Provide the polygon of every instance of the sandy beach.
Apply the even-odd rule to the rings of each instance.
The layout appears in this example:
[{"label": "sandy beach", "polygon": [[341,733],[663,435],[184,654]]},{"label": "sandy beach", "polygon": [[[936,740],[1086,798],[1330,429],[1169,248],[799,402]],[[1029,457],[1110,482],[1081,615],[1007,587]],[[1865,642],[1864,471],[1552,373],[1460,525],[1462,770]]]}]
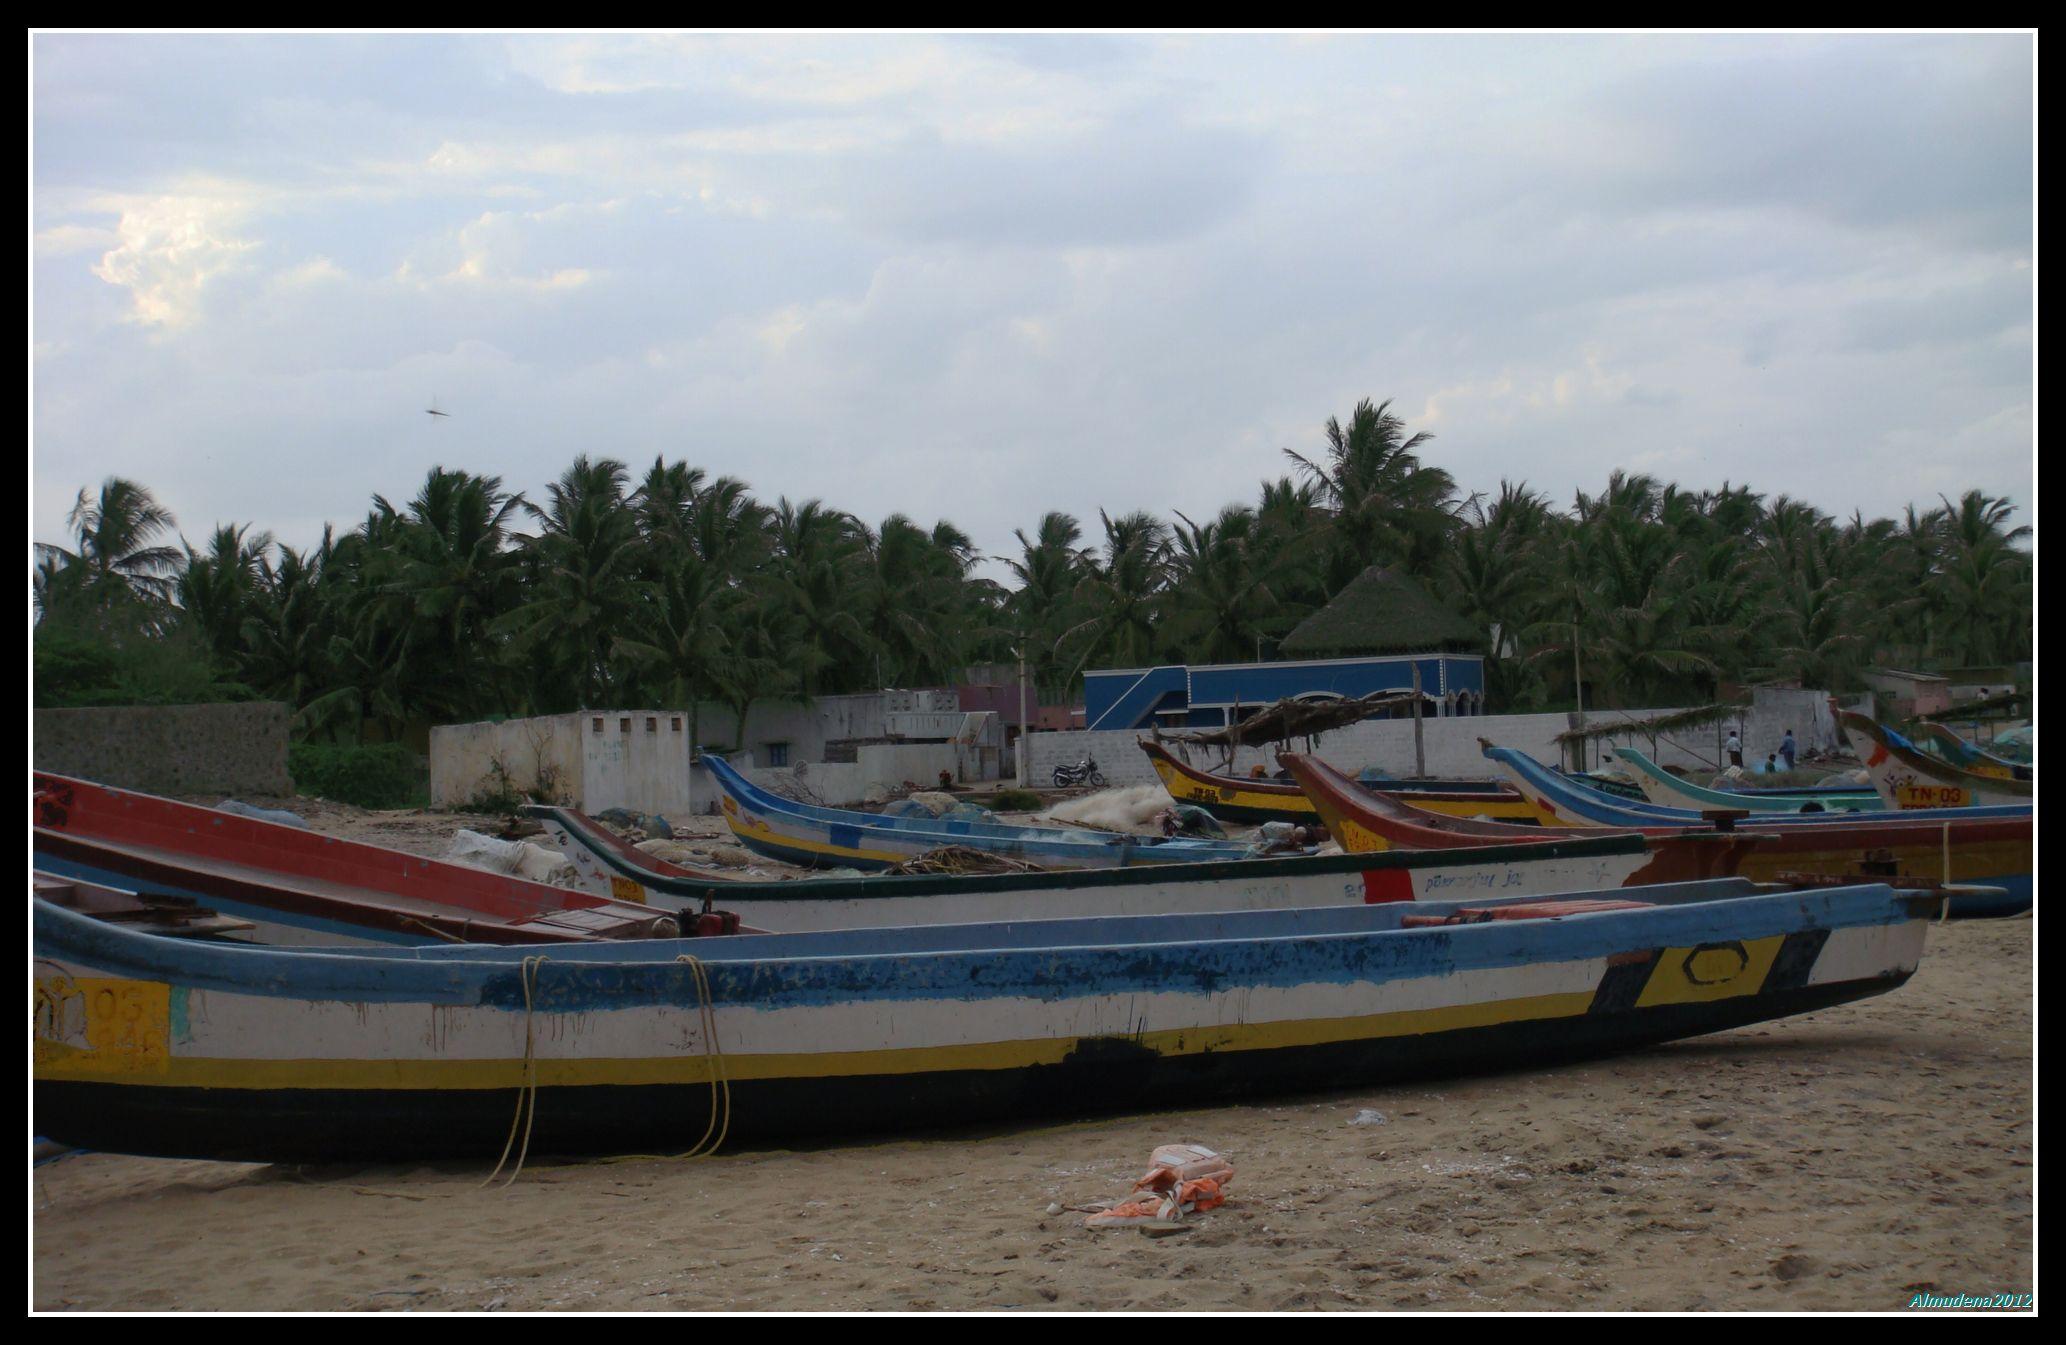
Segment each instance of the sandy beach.
[{"label": "sandy beach", "polygon": [[[679,1309],[1903,1309],[1916,1293],[2032,1292],[2032,922],[1940,925],[1915,979],[1890,995],[1808,1016],[1578,1066],[1006,1132],[966,1133],[802,1151],[736,1152],[696,1162],[531,1163],[508,1189],[479,1189],[496,1155],[471,1165],[302,1169],[74,1154],[33,1171],[33,1305],[38,1309]],[[1230,1204],[1168,1238],[1082,1228],[1081,1215],[1046,1210],[1121,1195],[1155,1144],[1179,1139],[1218,1147],[1238,1168]]]}]

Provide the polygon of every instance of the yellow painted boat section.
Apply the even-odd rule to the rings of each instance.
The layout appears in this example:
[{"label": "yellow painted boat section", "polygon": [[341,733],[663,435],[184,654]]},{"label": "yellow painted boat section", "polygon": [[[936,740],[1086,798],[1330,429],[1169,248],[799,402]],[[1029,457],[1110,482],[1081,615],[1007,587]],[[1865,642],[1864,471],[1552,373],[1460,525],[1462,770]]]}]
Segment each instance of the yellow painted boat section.
[{"label": "yellow painted boat section", "polygon": [[[1318,820],[1318,812],[1302,792],[1288,796],[1242,788],[1238,781],[1222,786],[1208,786],[1176,769],[1164,759],[1150,759],[1170,796],[1178,802],[1210,809],[1215,804],[1311,814]],[[1481,817],[1505,821],[1543,821],[1542,814],[1523,797],[1508,795],[1479,798],[1438,795],[1420,791],[1384,791],[1388,796],[1425,811],[1459,817]]]}]

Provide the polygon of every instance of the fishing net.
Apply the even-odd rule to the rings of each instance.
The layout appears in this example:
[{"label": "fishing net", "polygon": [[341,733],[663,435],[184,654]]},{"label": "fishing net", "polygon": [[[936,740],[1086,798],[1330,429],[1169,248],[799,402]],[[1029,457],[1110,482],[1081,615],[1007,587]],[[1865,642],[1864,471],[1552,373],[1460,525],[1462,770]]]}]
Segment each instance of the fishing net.
[{"label": "fishing net", "polygon": [[882,872],[900,875],[1015,873],[1042,872],[1041,866],[1009,856],[962,846],[948,846],[935,849],[888,868]]}]

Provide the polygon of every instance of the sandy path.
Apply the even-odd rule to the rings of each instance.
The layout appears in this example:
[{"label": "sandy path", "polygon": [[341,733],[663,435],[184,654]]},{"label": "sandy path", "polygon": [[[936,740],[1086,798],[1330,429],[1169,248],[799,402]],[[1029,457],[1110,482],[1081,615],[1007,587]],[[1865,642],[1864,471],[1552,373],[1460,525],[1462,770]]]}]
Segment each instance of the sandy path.
[{"label": "sandy path", "polygon": [[[2032,922],[1941,926],[1911,984],[1881,999],[1590,1065],[1050,1128],[809,1151],[744,1153],[696,1163],[533,1165],[510,1190],[476,1190],[494,1155],[471,1167],[309,1170],[79,1155],[34,1172],[34,1306],[46,1309],[742,1308],[1902,1308],[1918,1289],[1970,1294],[2032,1291]],[[1044,1208],[1120,1194],[1154,1144],[1183,1138],[1218,1146],[1238,1165],[1235,1201],[1175,1238],[1089,1230]]]}]

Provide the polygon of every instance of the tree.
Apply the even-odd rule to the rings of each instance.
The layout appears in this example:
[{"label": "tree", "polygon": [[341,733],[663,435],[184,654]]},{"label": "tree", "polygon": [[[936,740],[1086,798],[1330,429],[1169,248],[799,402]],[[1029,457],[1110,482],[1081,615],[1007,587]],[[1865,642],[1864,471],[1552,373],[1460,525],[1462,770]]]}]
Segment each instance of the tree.
[{"label": "tree", "polygon": [[611,658],[615,642],[632,629],[643,604],[650,599],[649,584],[638,576],[641,547],[637,518],[625,499],[627,472],[621,461],[582,456],[547,489],[547,503],[521,505],[540,530],[520,546],[526,598],[520,606],[496,618],[489,629],[510,641],[510,654],[534,670],[529,692],[533,705],[542,709],[590,708],[602,704],[616,687]]},{"label": "tree", "polygon": [[35,548],[40,562],[36,590],[40,610],[48,615],[54,605],[67,606],[80,619],[159,632],[171,606],[183,557],[180,549],[159,540],[176,529],[175,519],[145,487],[122,478],[109,477],[95,497],[82,488],[66,521],[74,535],[74,548],[38,543]]},{"label": "tree", "polygon": [[1327,569],[1331,594],[1374,564],[1400,564],[1416,576],[1430,575],[1456,523],[1456,485],[1447,471],[1422,465],[1416,451],[1434,437],[1425,431],[1406,436],[1404,422],[1390,411],[1390,401],[1374,405],[1367,397],[1357,404],[1346,427],[1331,417],[1325,427],[1327,450],[1318,463],[1288,448],[1282,452],[1318,487],[1332,510],[1333,551]]}]

